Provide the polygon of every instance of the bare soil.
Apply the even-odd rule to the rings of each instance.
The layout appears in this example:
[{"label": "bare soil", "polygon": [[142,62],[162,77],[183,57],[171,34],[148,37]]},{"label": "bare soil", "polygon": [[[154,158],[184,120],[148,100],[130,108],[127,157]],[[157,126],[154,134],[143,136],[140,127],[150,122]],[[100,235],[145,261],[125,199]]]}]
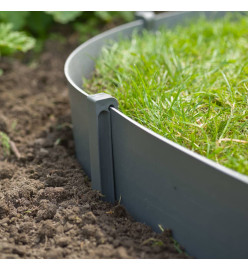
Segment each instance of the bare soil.
[{"label": "bare soil", "polygon": [[0,78],[0,131],[5,132],[11,138],[12,151],[7,157],[0,145],[0,258],[183,258],[187,257],[173,241],[170,230],[166,230],[161,234],[154,233],[151,228],[145,225],[134,221],[122,206],[104,202],[100,193],[91,189],[89,180],[77,162],[75,156],[67,88],[63,70],[65,60],[68,55],[78,44],[76,36],[70,35],[65,44],[53,40],[47,42],[44,50],[35,62],[28,59],[1,59],[0,68],[5,72]]}]

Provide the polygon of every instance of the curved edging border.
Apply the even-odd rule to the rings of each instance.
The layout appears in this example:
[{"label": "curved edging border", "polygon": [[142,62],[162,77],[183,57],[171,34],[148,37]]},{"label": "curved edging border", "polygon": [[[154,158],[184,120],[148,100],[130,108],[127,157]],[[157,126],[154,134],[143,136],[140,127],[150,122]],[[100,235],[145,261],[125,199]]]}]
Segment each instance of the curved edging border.
[{"label": "curved edging border", "polygon": [[[186,23],[188,19],[199,16],[200,12],[174,12],[153,16],[139,13],[139,20],[120,26],[96,36],[78,47],[68,58],[65,65],[65,74],[69,84],[69,94],[71,106],[74,138],[76,147],[77,158],[85,171],[92,179],[92,187],[102,192],[110,202],[121,198],[121,202],[136,219],[149,225],[158,231],[158,224],[173,230],[174,238],[184,246],[189,254],[201,258],[248,258],[247,242],[248,238],[248,177],[218,164],[183,147],[149,130],[118,111],[118,105],[117,100],[106,94],[87,95],[81,87],[82,83],[82,77],[89,77],[94,68],[94,60],[99,54],[108,39],[117,40],[121,37],[129,37],[134,30],[140,32],[145,28],[157,29],[164,24],[169,28],[179,23]],[[222,16],[224,12],[203,12],[211,19]]]}]

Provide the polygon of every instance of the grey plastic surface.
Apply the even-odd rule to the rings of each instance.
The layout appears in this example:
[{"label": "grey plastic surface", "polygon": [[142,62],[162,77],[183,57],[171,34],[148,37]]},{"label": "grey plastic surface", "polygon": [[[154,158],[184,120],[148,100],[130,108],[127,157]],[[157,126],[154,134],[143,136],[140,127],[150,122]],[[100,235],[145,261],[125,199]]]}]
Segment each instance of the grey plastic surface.
[{"label": "grey plastic surface", "polygon": [[164,228],[171,228],[175,239],[186,248],[188,253],[199,258],[248,258],[248,249],[246,248],[248,239],[248,179],[244,176],[220,166],[213,162],[178,145],[148,130],[115,109],[111,109],[111,116],[113,147],[114,173],[116,192],[117,198],[121,198],[121,202],[136,219],[151,226],[158,232],[160,223]]},{"label": "grey plastic surface", "polygon": [[142,19],[144,22],[144,28],[148,30],[154,30],[155,26],[154,27],[155,17],[155,13],[153,12],[136,12],[135,16],[137,20]]},{"label": "grey plastic surface", "polygon": [[115,194],[114,181],[113,170],[112,149],[111,126],[110,117],[110,113],[109,108],[112,107],[118,108],[118,103],[116,99],[107,94],[103,93],[99,93],[94,95],[88,96],[88,113],[90,122],[89,129],[89,137],[90,159],[91,168],[92,188],[98,190],[105,195],[105,199],[113,203],[115,202]]},{"label": "grey plastic surface", "polygon": [[77,158],[80,164],[88,176],[91,177],[90,161],[89,144],[89,128],[88,109],[88,105],[87,96],[83,92],[79,91],[69,84],[69,96],[71,111],[73,131],[76,153]]},{"label": "grey plastic surface", "polygon": [[[172,229],[176,240],[185,247],[188,253],[199,258],[248,258],[248,250],[246,246],[248,239],[248,183],[248,177],[231,170],[194,153],[174,143],[143,127],[114,108],[108,108],[109,104],[117,106],[116,101],[105,94],[97,98],[84,92],[82,88],[82,77],[89,77],[94,69],[94,60],[99,54],[103,45],[108,41],[130,36],[134,30],[140,32],[145,26],[157,29],[162,25],[172,27],[180,23],[186,24],[189,18],[195,18],[203,12],[177,12],[157,15],[153,18],[149,17],[115,28],[97,36],[78,47],[69,57],[65,66],[65,74],[70,86],[70,98],[72,114],[73,130],[76,147],[77,156],[85,171],[92,178],[92,186],[105,194],[108,200],[112,201],[121,197],[121,202],[136,219],[151,225],[153,229],[158,231],[158,224]],[[223,15],[223,12],[204,12],[207,17],[212,19]],[[100,107],[102,101],[104,106]]]}]

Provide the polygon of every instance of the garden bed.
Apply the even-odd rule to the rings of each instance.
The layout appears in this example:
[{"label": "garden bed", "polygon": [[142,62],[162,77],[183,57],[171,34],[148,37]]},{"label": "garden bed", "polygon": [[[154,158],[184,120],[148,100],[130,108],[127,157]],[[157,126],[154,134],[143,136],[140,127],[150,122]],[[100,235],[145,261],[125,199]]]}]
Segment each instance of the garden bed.
[{"label": "garden bed", "polygon": [[67,55],[78,43],[76,35],[66,35],[67,44],[63,44],[57,41],[47,41],[45,49],[36,60],[30,61],[33,55],[28,55],[22,60],[1,59],[0,68],[4,72],[0,79],[0,130],[9,136],[13,146],[10,155],[6,157],[3,153],[3,149],[0,145],[0,187],[1,191],[0,204],[0,258],[179,258],[186,257],[173,241],[168,230],[163,235],[154,233],[150,227],[134,221],[121,206],[116,206],[102,201],[102,195],[91,189],[89,179],[82,170],[75,157],[68,94],[63,72],[63,66]]}]

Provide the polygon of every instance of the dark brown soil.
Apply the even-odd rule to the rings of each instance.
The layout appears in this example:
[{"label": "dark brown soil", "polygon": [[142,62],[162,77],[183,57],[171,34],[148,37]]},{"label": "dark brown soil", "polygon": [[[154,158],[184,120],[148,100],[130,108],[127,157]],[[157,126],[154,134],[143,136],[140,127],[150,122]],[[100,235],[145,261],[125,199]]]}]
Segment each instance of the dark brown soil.
[{"label": "dark brown soil", "polygon": [[91,189],[89,180],[76,161],[71,127],[70,110],[68,99],[67,87],[63,72],[65,59],[78,43],[73,35],[67,38],[67,43],[63,44],[56,41],[48,41],[44,51],[36,61],[29,65],[22,60],[1,59],[0,68],[5,72],[0,78],[0,131],[7,133],[11,140],[12,148],[10,155],[6,156],[1,145],[0,148],[0,258],[185,258],[186,256],[172,240],[170,231],[166,230],[163,234],[156,234],[148,226],[134,221],[122,206],[110,204],[101,200],[101,194]]}]

